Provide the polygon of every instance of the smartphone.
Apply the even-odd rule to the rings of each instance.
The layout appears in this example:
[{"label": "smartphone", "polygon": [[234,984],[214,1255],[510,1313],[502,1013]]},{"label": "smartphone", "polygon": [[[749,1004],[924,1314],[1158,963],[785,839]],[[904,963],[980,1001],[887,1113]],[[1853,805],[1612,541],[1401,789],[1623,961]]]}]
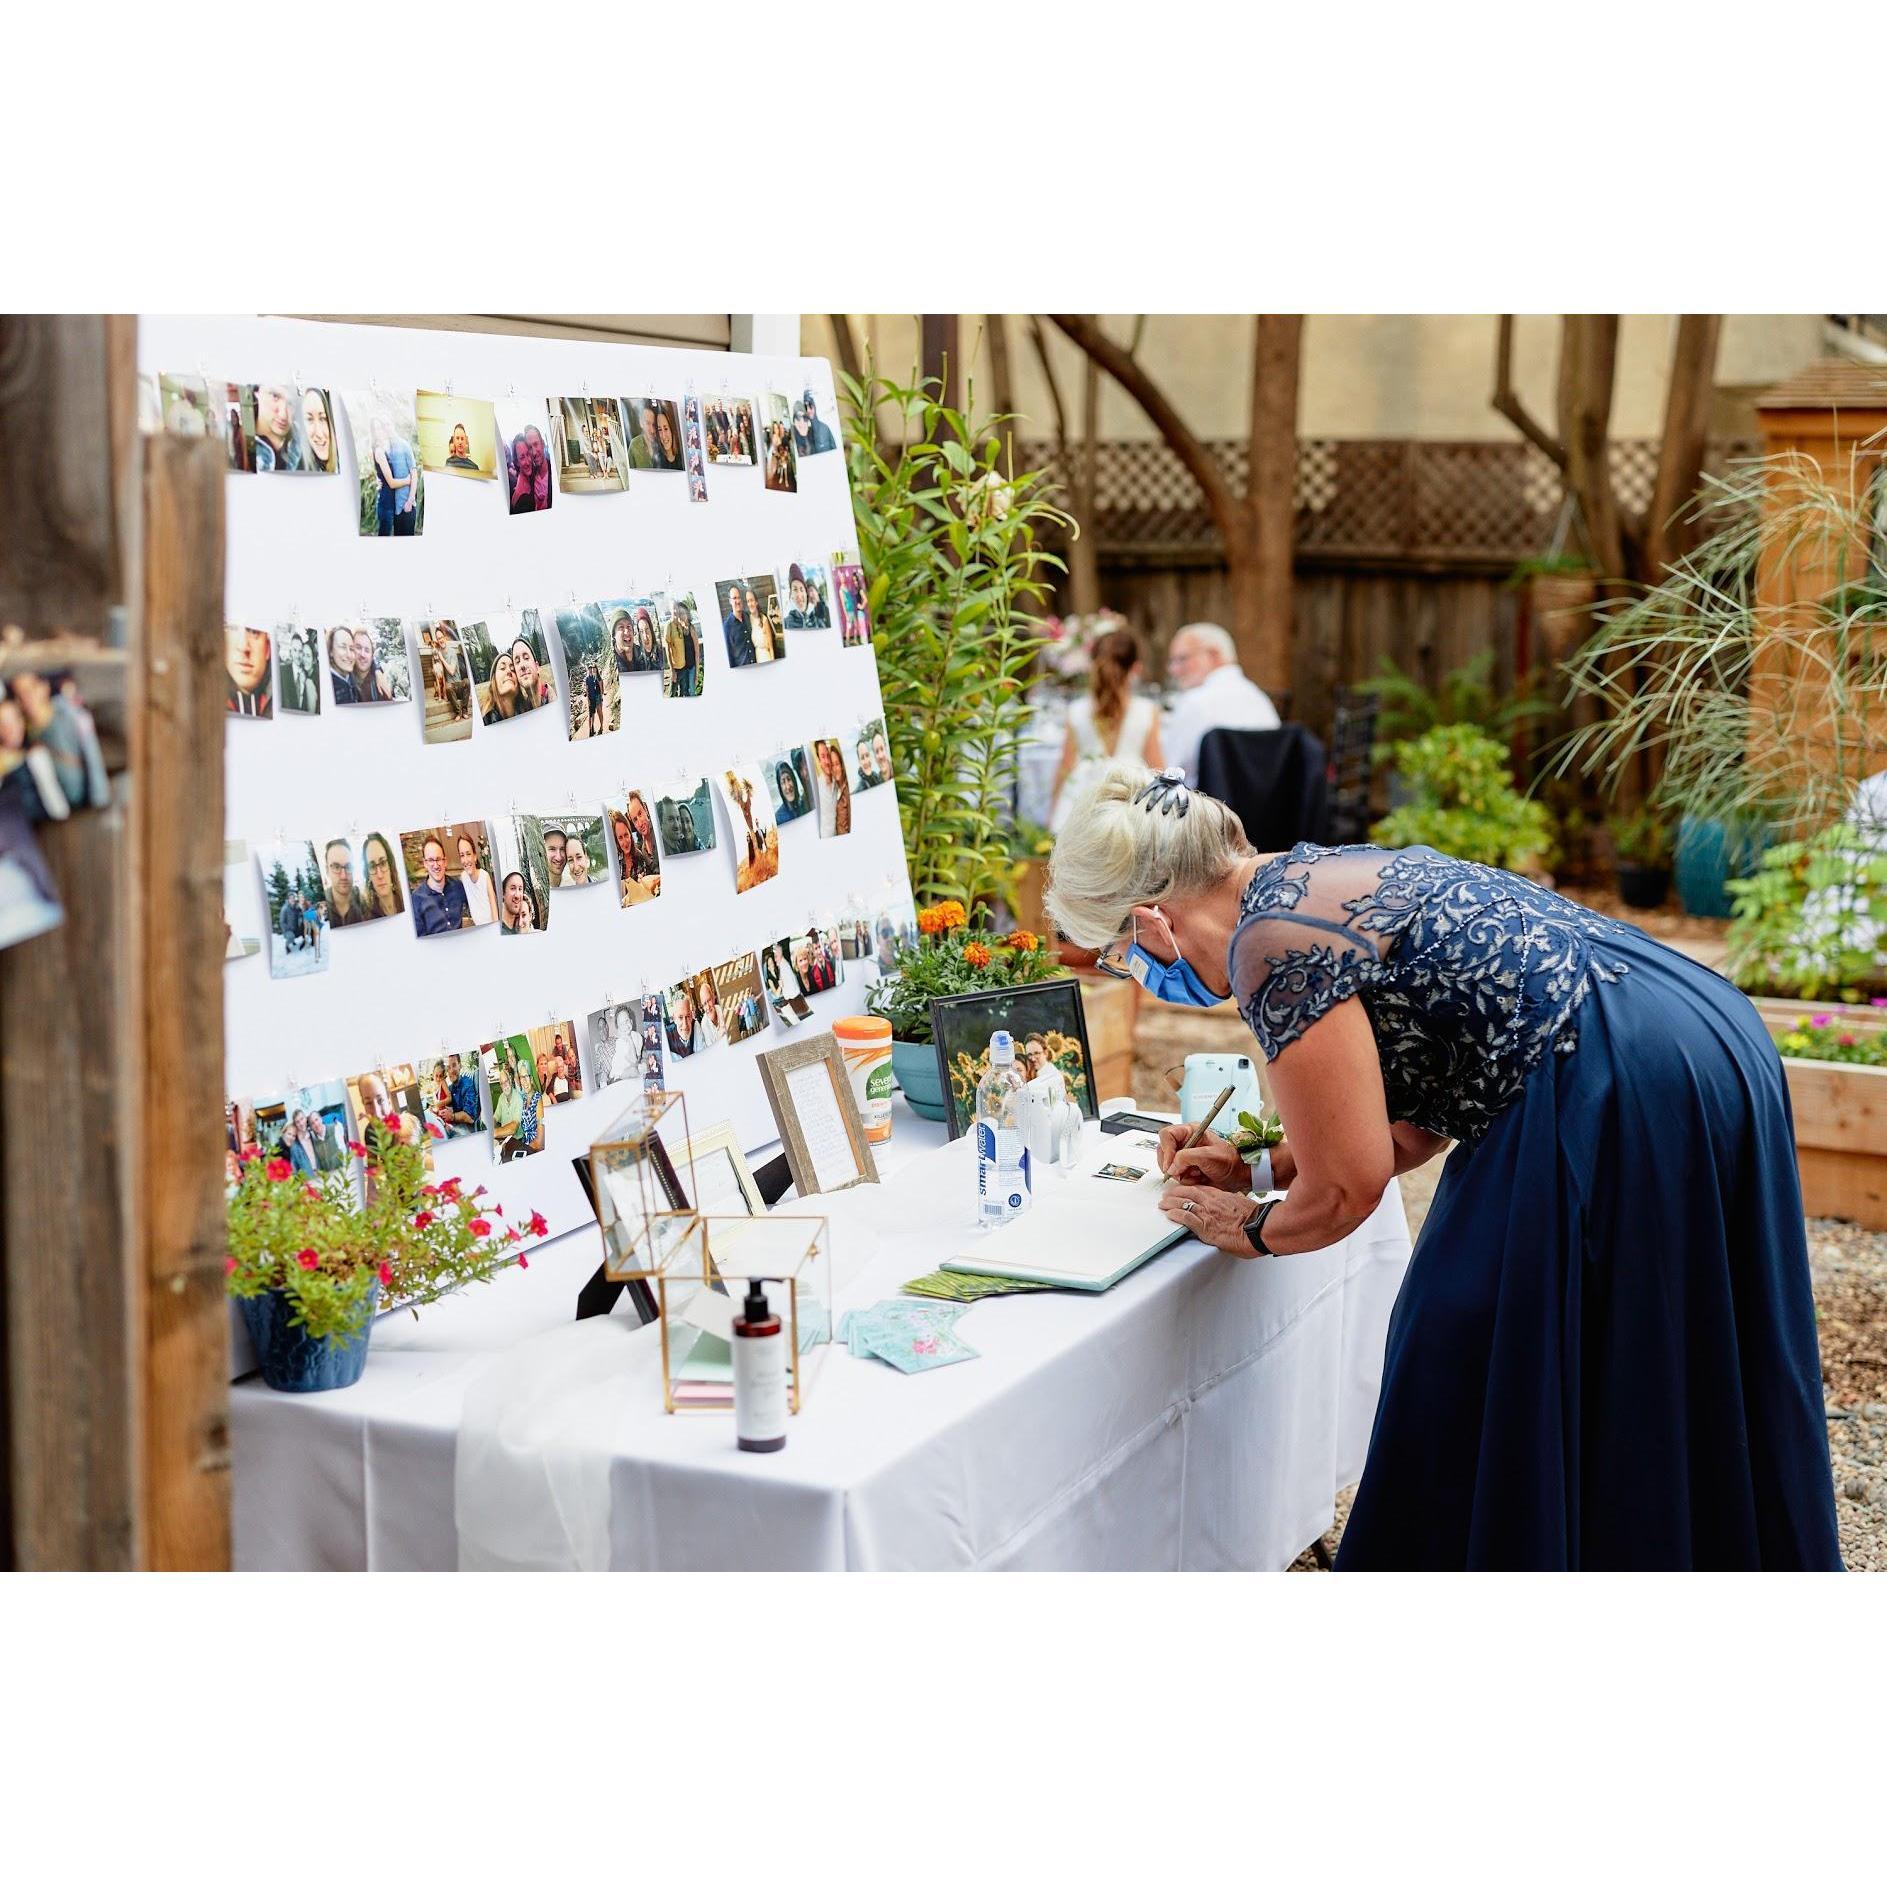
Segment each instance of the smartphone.
[{"label": "smartphone", "polygon": [[1118,1134],[1136,1131],[1150,1132],[1157,1136],[1164,1128],[1175,1123],[1156,1117],[1129,1112],[1118,1112],[1101,1118],[1100,1127],[1103,1134]]}]

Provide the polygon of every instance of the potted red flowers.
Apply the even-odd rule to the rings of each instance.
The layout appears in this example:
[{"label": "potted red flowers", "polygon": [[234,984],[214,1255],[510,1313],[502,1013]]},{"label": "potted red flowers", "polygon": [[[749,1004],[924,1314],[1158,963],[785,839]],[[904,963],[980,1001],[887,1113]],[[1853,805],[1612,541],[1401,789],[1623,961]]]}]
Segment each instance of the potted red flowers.
[{"label": "potted red flowers", "polygon": [[[255,1346],[264,1381],[273,1389],[295,1393],[346,1386],[358,1380],[365,1363],[371,1323],[382,1293],[417,1306],[475,1278],[488,1277],[524,1232],[506,1225],[501,1206],[483,1204],[484,1186],[466,1192],[457,1178],[427,1180],[428,1144],[402,1144],[398,1116],[368,1121],[365,1142],[349,1142],[349,1151],[365,1163],[365,1203],[346,1171],[309,1178],[280,1156],[247,1156],[228,1202],[227,1290],[238,1302]],[[539,1237],[549,1228],[535,1212],[525,1229]]]}]

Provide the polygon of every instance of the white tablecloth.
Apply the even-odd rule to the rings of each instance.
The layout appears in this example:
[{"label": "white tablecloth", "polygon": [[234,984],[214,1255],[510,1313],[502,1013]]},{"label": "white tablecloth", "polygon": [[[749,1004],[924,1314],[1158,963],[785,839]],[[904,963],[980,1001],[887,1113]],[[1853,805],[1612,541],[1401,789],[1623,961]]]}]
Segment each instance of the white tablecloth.
[{"label": "white tablecloth", "polygon": [[[561,1463],[591,1490],[590,1512],[568,1518],[573,1537],[591,1529],[588,1562],[643,1569],[1214,1569],[1283,1567],[1330,1524],[1335,1492],[1359,1477],[1375,1408],[1386,1322],[1411,1249],[1394,1185],[1373,1218],[1340,1245],[1316,1254],[1238,1262],[1189,1241],[1101,1295],[1040,1292],[975,1304],[958,1327],[980,1358],[910,1378],[834,1347],[778,1455],[740,1454],[727,1414],[663,1414],[655,1333],[620,1316],[573,1325],[574,1295],[597,1263],[599,1241],[576,1234],[534,1254],[530,1269],[376,1326],[366,1374],[355,1388],[309,1396],[275,1395],[253,1377],[232,1389],[236,1562],[244,1568],[449,1569],[460,1563],[454,1461],[469,1387],[488,1405],[530,1357],[531,1425],[577,1455]],[[970,1142],[950,1144],[898,1102],[894,1138],[879,1160],[890,1181],[831,1200],[841,1310],[876,1301],[958,1249],[972,1183]],[[507,1516],[487,1498],[480,1523],[487,1548]],[[554,1507],[572,1499],[560,1478]]]}]

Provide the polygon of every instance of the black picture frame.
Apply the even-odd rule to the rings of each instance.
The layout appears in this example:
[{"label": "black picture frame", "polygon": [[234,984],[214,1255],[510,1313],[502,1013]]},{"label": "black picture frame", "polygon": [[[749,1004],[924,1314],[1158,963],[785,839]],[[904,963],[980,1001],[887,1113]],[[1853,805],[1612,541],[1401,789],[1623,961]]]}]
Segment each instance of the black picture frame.
[{"label": "black picture frame", "polygon": [[930,1006],[935,1050],[949,1139],[954,1140],[970,1129],[974,1108],[974,1086],[961,1096],[953,1086],[953,1061],[962,1053],[978,1066],[986,1054],[989,1037],[996,1029],[1008,1029],[1016,1039],[1019,1053],[1027,1035],[1051,1030],[1079,1044],[1079,1079],[1068,1067],[1070,1094],[1088,1120],[1099,1119],[1093,1064],[1079,980],[1071,977],[932,999]]},{"label": "black picture frame", "polygon": [[[639,1278],[612,1282],[607,1276],[604,1262],[583,1288],[578,1300],[577,1321],[593,1315],[608,1315],[620,1293],[627,1290],[638,1326],[655,1322],[658,1314],[655,1292],[648,1280]],[[657,1175],[672,1211],[693,1210],[672,1160],[656,1132],[649,1135]],[[601,1223],[589,1153],[574,1157],[572,1163],[591,1210]]]}]

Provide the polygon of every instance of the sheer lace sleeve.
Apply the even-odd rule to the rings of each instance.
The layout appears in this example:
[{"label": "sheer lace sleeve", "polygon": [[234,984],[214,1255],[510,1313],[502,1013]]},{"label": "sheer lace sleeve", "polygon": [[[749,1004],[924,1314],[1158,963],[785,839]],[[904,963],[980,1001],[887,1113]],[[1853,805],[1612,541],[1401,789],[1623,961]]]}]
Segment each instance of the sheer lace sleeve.
[{"label": "sheer lace sleeve", "polygon": [[1260,869],[1247,894],[1244,918],[1231,941],[1230,966],[1233,995],[1265,1058],[1271,1060],[1338,1004],[1386,977],[1378,941],[1361,929],[1341,900],[1342,891],[1375,882],[1376,867],[1370,864],[1360,876],[1343,853],[1329,853],[1307,862],[1296,851]]}]

